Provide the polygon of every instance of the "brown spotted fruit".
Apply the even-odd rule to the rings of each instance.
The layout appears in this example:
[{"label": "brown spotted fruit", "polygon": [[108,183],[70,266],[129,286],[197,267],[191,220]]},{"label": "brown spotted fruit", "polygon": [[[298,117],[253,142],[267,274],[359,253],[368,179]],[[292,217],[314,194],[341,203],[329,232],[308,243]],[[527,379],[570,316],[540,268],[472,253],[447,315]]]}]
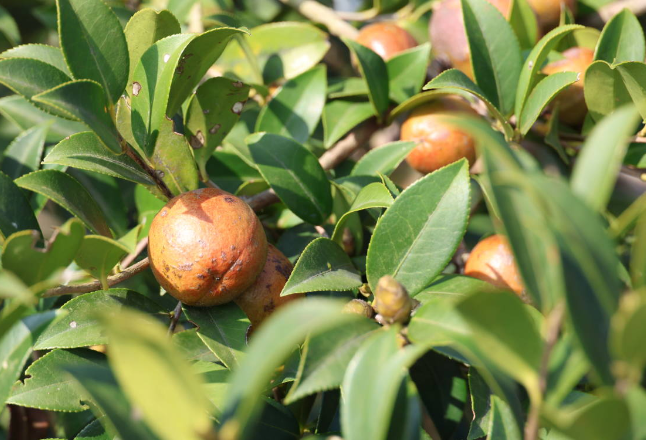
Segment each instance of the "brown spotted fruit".
[{"label": "brown spotted fruit", "polygon": [[304,298],[306,294],[294,294],[281,297],[280,295],[292,271],[293,267],[291,263],[283,253],[271,244],[268,247],[266,262],[260,274],[252,285],[239,296],[235,300],[236,304],[245,312],[255,330],[267,317],[273,313],[275,309],[282,306],[291,301]]},{"label": "brown spotted fruit", "polygon": [[155,216],[150,227],[148,251],[152,271],[160,285],[170,294],[187,305],[200,306],[211,306],[231,302],[253,283],[265,264],[267,253],[267,242],[261,223],[250,207],[242,200],[222,190],[207,188],[184,193],[174,198]]},{"label": "brown spotted fruit", "polygon": [[407,161],[410,166],[423,174],[427,174],[463,158],[467,159],[471,165],[475,162],[476,154],[474,139],[464,131],[452,125],[445,122],[442,118],[449,115],[478,115],[467,102],[457,97],[443,97],[415,109],[402,125],[400,139],[404,141],[413,141],[417,144],[407,157]]},{"label": "brown spotted fruit", "polygon": [[585,100],[584,91],[583,76],[588,67],[594,60],[594,51],[590,49],[582,47],[573,47],[563,52],[563,59],[555,61],[546,65],[542,71],[544,74],[549,75],[560,72],[574,72],[579,73],[579,80],[562,91],[553,102],[559,104],[559,119],[566,124],[574,126],[580,126],[583,122],[588,111]]},{"label": "brown spotted fruit", "polygon": [[486,281],[499,288],[513,291],[519,295],[523,295],[524,286],[520,275],[516,265],[514,257],[506,238],[503,235],[497,234],[489,237],[479,242],[474,248],[469,256],[465,266],[465,275],[480,279]]},{"label": "brown spotted fruit", "polygon": [[[442,0],[435,5],[429,24],[429,36],[433,51],[437,59],[460,70],[473,79],[473,72],[470,57],[470,51],[466,35],[460,0]],[[511,10],[511,0],[487,0],[501,12],[507,18]]]},{"label": "brown spotted fruit", "polygon": [[356,41],[364,46],[369,48],[381,56],[384,60],[388,60],[399,53],[417,46],[417,41],[405,30],[396,24],[389,22],[380,22],[365,26],[360,31]]}]

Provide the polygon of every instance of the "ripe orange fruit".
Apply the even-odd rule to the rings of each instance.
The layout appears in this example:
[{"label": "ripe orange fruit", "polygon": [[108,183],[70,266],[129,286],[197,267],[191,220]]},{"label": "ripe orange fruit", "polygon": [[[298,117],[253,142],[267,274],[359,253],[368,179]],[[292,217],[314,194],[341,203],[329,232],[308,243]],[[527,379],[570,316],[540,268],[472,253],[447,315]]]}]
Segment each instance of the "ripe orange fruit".
[{"label": "ripe orange fruit", "polygon": [[472,251],[466,263],[464,274],[490,283],[499,288],[513,291],[519,295],[523,294],[524,288],[522,280],[517,268],[513,254],[508,244],[506,237],[498,234],[489,237],[479,242]]},{"label": "ripe orange fruit", "polygon": [[405,30],[396,24],[387,22],[380,22],[363,27],[360,31],[356,41],[364,46],[369,48],[381,56],[384,60],[388,60],[398,53],[417,46],[417,41]]}]

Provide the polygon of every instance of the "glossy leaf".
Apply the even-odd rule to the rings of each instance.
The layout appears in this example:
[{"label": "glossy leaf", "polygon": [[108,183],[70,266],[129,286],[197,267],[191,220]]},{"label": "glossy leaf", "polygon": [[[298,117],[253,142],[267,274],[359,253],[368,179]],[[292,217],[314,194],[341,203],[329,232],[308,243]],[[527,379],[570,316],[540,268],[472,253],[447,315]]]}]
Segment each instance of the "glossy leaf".
[{"label": "glossy leaf", "polygon": [[[250,29],[250,35],[240,37],[245,40],[261,74],[265,84],[269,84],[282,78],[291,79],[315,66],[324,56],[330,45],[324,32],[309,23],[286,22],[266,24]],[[259,80],[254,72],[254,68],[240,44],[229,44],[217,64],[232,73],[246,83],[255,83]]]},{"label": "glossy leaf", "polygon": [[245,355],[247,333],[250,323],[243,311],[236,304],[232,303],[216,307],[205,308],[184,306],[184,310],[188,319],[197,326],[197,334],[202,341],[221,362],[229,369],[234,369],[239,366]]},{"label": "glossy leaf", "polygon": [[[623,82],[620,71],[612,67],[604,61],[596,61],[589,66],[585,74],[585,84],[584,91],[586,103],[590,115],[596,122],[613,112],[618,108],[630,102],[631,97]],[[594,88],[595,93],[591,93]]]},{"label": "glossy leaf", "polygon": [[159,305],[142,295],[134,291],[122,288],[86,293],[70,300],[59,309],[66,313],[62,318],[47,328],[35,341],[34,350],[44,350],[56,348],[73,348],[106,344],[108,340],[102,327],[97,319],[97,314],[118,314],[126,310],[133,309],[152,314],[160,314],[164,312]]},{"label": "glossy leaf", "polygon": [[19,136],[15,138],[5,151],[1,161],[0,170],[12,179],[18,178],[23,175],[36,170],[40,167],[40,163],[44,148],[46,136],[50,123],[47,122],[40,125],[35,126],[26,131],[22,132]]},{"label": "glossy leaf", "polygon": [[386,62],[389,82],[389,94],[391,99],[399,104],[419,92],[426,77],[426,73],[430,58],[430,44],[426,43],[394,56]]},{"label": "glossy leaf", "polygon": [[376,175],[379,173],[389,176],[404,159],[415,146],[415,142],[400,141],[396,141],[371,150],[358,161],[352,170],[351,175]]},{"label": "glossy leaf", "polygon": [[119,141],[117,131],[109,111],[109,107],[105,99],[105,95],[101,86],[97,82],[86,80],[78,80],[61,85],[33,97],[34,101],[42,103],[49,107],[57,108],[61,112],[67,114],[69,118],[83,122],[94,131],[102,142],[114,153],[118,154],[123,151]]},{"label": "glossy leaf", "polygon": [[298,377],[284,401],[288,404],[311,394],[339,387],[341,385],[346,368],[358,348],[380,328],[372,320],[358,320],[341,327],[333,328],[310,339],[306,343],[306,349],[301,357]]},{"label": "glossy leaf", "polygon": [[88,228],[94,232],[108,237],[112,236],[102,212],[96,202],[77,180],[65,173],[54,170],[40,170],[16,179],[15,183],[22,188],[41,194],[63,207],[83,222]]},{"label": "glossy leaf", "polygon": [[500,290],[489,283],[472,277],[461,275],[443,275],[414,297],[423,304],[438,296],[457,297],[463,297],[480,292],[496,292]]},{"label": "glossy leaf", "polygon": [[627,61],[636,61],[643,62],[646,55],[646,43],[643,30],[636,16],[628,9],[624,9],[609,20],[604,27],[596,47],[594,58],[596,60],[603,60],[610,64],[616,64]]},{"label": "glossy leaf", "polygon": [[102,366],[106,364],[104,355],[95,351],[83,349],[75,349],[73,350],[55,350],[46,354],[30,365],[26,372],[27,378],[17,384],[12,391],[7,403],[23,406],[56,411],[70,411],[75,412],[87,409],[87,395],[80,394],[74,384],[63,374],[64,368],[75,366],[79,367],[88,366]]},{"label": "glossy leaf", "polygon": [[0,171],[0,237],[2,241],[14,233],[23,230],[35,230],[40,235],[40,227],[25,195],[15,184],[10,177]]},{"label": "glossy leaf", "polygon": [[331,238],[341,246],[343,243],[343,233],[345,225],[352,214],[362,210],[374,208],[387,208],[391,206],[393,202],[393,198],[389,190],[381,183],[371,183],[362,189],[358,194],[350,207],[337,222]]},{"label": "glossy leaf", "polygon": [[266,106],[262,108],[258,117],[255,131],[259,132],[263,131],[289,137],[300,143],[306,142],[314,131],[320,119],[325,101],[325,93],[327,85],[325,68],[321,66],[310,70],[286,82]]},{"label": "glossy leaf", "polygon": [[618,110],[611,115],[603,119],[596,125],[587,138],[572,172],[571,185],[573,192],[588,204],[594,211],[603,211],[609,200],[631,136],[635,131],[640,119],[638,113],[632,105]]},{"label": "glossy leaf", "polygon": [[60,48],[42,44],[26,44],[14,47],[4,52],[0,53],[0,58],[28,58],[42,61],[55,67],[67,75],[71,77],[71,74],[68,68]]},{"label": "glossy leaf", "polygon": [[[249,86],[223,77],[211,78],[200,85],[189,104],[185,120],[186,135],[192,148],[197,162],[203,177],[207,175],[206,170],[206,164],[211,157],[217,146],[221,145],[223,140],[229,133],[239,119],[244,104],[247,100],[249,93]],[[220,177],[214,175],[213,178]]]},{"label": "glossy leaf", "polygon": [[22,231],[9,236],[5,242],[2,254],[2,262],[3,268],[12,271],[26,284],[30,286],[46,279],[57,271],[63,269],[71,263],[80,245],[84,235],[84,227],[77,219],[71,219],[59,228],[56,234],[48,241],[46,249],[41,249],[35,246],[39,237],[35,237],[32,231]]},{"label": "glossy leaf", "polygon": [[549,424],[569,438],[586,438],[621,439],[627,432],[630,425],[630,419],[626,402],[616,397],[609,396],[597,398],[583,398],[578,402],[568,406],[559,408],[548,408],[545,412],[544,416]]},{"label": "glossy leaf", "polygon": [[43,164],[57,164],[82,169],[128,180],[137,183],[148,185],[154,184],[152,178],[142,170],[137,163],[125,154],[116,155],[106,150],[106,149],[93,132],[82,132],[69,137],[55,146],[43,160]]},{"label": "glossy leaf", "polygon": [[367,97],[368,91],[366,83],[363,78],[353,77],[347,77],[335,78],[333,77],[328,79],[328,98],[333,99],[353,97]]},{"label": "glossy leaf", "polygon": [[521,50],[531,49],[537,41],[539,36],[539,30],[536,15],[527,0],[513,0],[511,4],[511,9],[509,13],[509,21],[514,31],[519,43]]},{"label": "glossy leaf", "polygon": [[444,268],[455,251],[465,231],[469,208],[469,190],[468,167],[466,161],[462,160],[426,176],[406,189],[380,219],[375,229],[367,254],[367,273],[368,281],[373,289],[382,276],[391,275],[405,286],[411,295],[415,295],[433,280]]},{"label": "glossy leaf", "polygon": [[575,72],[560,72],[548,76],[539,82],[529,95],[521,113],[519,117],[519,128],[522,135],[526,135],[548,104],[557,96],[559,92],[575,82],[579,81],[579,74]]},{"label": "glossy leaf", "polygon": [[101,281],[105,288],[107,288],[107,277],[119,261],[128,253],[128,249],[117,241],[106,237],[94,235],[86,235],[75,257],[75,261],[80,267],[88,272],[95,278]]},{"label": "glossy leaf", "polygon": [[373,107],[375,115],[380,119],[387,109],[389,104],[389,94],[388,73],[386,65],[382,58],[370,49],[352,40],[345,38],[343,40],[358,61],[359,69],[368,87],[368,96]]},{"label": "glossy leaf", "polygon": [[125,88],[128,77],[129,65],[128,47],[121,25],[113,11],[104,3],[100,0],[57,0],[57,5],[60,43],[68,66],[75,79],[86,79],[95,81],[101,85],[110,104],[116,103]]},{"label": "glossy leaf", "polygon": [[[210,363],[218,362],[219,360],[207,346],[203,342],[197,333],[197,329],[196,328],[175,333],[172,337],[173,343],[182,353],[184,358],[190,361],[202,361]],[[221,367],[225,369],[227,367]]]},{"label": "glossy leaf", "polygon": [[629,62],[617,65],[616,69],[620,74],[623,80],[623,82],[634,103],[641,115],[642,119],[646,119],[646,87],[644,87],[644,82],[646,78],[646,64],[639,62]]},{"label": "glossy leaf", "polygon": [[504,115],[510,114],[513,109],[514,93],[517,87],[522,63],[518,41],[511,27],[499,11],[489,3],[483,0],[461,0],[462,10],[468,42],[470,47],[471,61],[476,82],[488,98],[500,111]]},{"label": "glossy leaf", "polygon": [[302,145],[288,138],[273,134],[265,133],[260,133],[249,136],[246,141],[261,174],[285,204],[298,216],[309,223],[322,224],[332,211],[332,201],[330,185],[324,171],[315,156]]},{"label": "glossy leaf", "polygon": [[350,131],[358,125],[373,116],[373,108],[370,102],[364,101],[342,100],[334,100],[327,103],[324,108],[322,118],[325,139],[324,144],[328,149]]}]

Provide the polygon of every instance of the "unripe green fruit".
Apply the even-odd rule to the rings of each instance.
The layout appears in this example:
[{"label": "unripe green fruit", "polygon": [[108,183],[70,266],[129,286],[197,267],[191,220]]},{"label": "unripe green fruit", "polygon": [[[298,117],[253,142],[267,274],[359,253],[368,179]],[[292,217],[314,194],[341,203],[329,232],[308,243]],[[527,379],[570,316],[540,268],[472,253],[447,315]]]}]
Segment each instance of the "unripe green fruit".
[{"label": "unripe green fruit", "polygon": [[391,276],[387,275],[380,278],[374,292],[374,298],[373,307],[381,317],[385,324],[404,323],[409,320],[414,303],[404,286]]}]

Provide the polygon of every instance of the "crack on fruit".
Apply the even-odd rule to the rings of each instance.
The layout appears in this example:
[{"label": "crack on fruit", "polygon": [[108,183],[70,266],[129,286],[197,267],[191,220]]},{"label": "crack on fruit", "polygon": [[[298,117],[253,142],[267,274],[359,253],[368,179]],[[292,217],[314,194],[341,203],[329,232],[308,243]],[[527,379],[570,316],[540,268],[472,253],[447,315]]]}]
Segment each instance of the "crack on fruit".
[{"label": "crack on fruit", "polygon": [[228,203],[233,203],[234,201],[235,200],[231,197],[225,197],[224,200]]}]

